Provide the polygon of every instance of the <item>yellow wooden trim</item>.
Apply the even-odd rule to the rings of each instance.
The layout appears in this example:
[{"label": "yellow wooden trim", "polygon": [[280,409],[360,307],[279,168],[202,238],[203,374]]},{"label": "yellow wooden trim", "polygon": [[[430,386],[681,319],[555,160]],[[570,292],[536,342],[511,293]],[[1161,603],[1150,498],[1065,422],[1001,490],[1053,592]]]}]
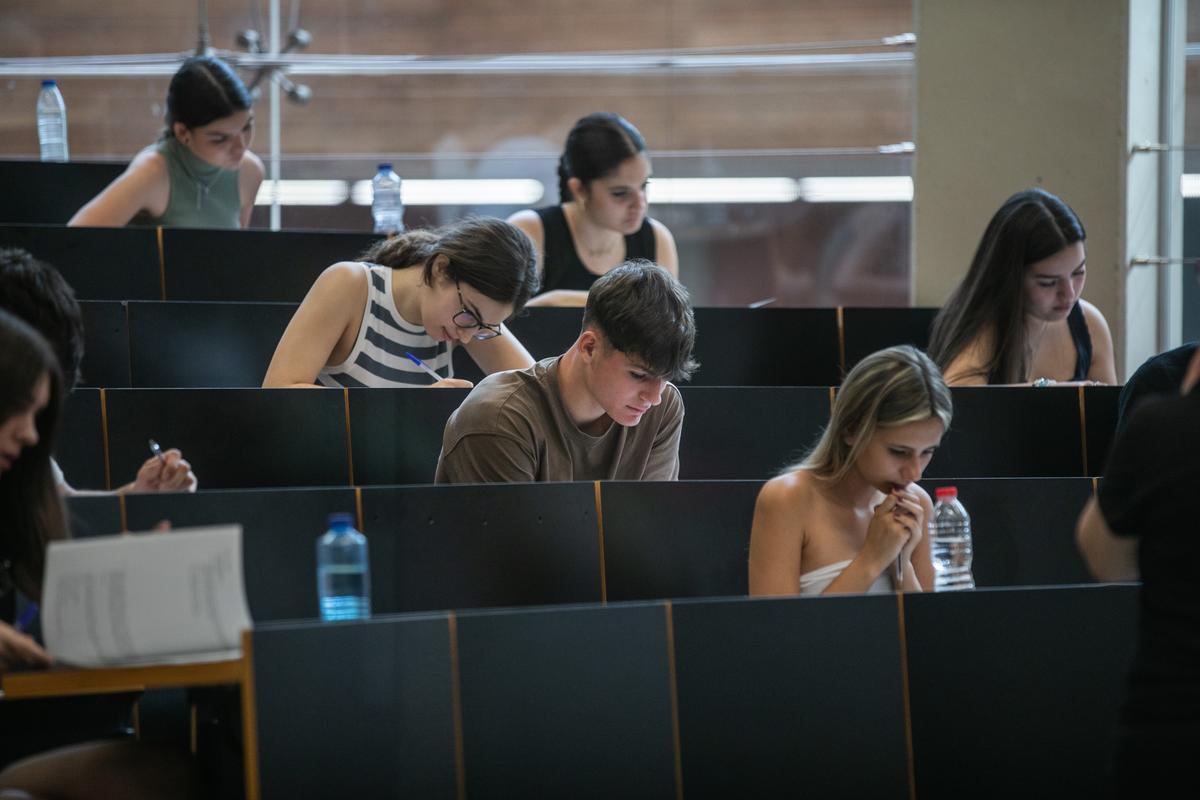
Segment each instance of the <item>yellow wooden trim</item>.
[{"label": "yellow wooden trim", "polygon": [[165,258],[164,235],[164,230],[162,226],[158,226],[156,230],[158,251],[158,256],[160,275],[160,299],[164,301],[167,299],[165,276]]},{"label": "yellow wooden trim", "polygon": [[683,800],[683,787],[681,749],[681,741],[679,717],[675,645],[673,619],[673,607],[671,601],[666,601],[664,605],[665,611],[666,637],[668,664],[670,697],[673,747],[673,760],[676,800]]},{"label": "yellow wooden trim", "polygon": [[1086,476],[1089,474],[1088,465],[1088,452],[1087,435],[1086,412],[1086,405],[1084,389],[1082,385],[1077,387],[1078,392],[1079,414],[1081,438],[1082,462],[1082,470],[1081,474]]},{"label": "yellow wooden trim", "polygon": [[[346,447],[348,462],[348,485],[355,486],[355,479],[353,462],[352,441],[352,435],[350,419],[349,392],[348,388],[343,388],[344,404],[345,429],[346,433]],[[361,514],[360,517],[360,526],[359,530],[361,531]]]},{"label": "yellow wooden trim", "polygon": [[605,543],[602,504],[602,494],[601,483],[598,479],[594,484],[595,509],[597,520],[600,587],[601,604],[607,603]]},{"label": "yellow wooden trim", "polygon": [[242,634],[242,659],[239,663],[241,667],[241,698],[243,733],[244,784],[246,800],[259,800],[261,793],[259,766],[258,726],[257,724],[252,630],[245,630]]},{"label": "yellow wooden trim", "polygon": [[844,308],[839,305],[836,309],[838,352],[840,374],[844,378],[847,371],[845,341]]},{"label": "yellow wooden trim", "polygon": [[106,389],[100,388],[100,395],[102,436],[102,442],[104,461],[104,476],[105,488],[108,492],[112,490],[111,478],[110,455],[108,423],[106,396]]},{"label": "yellow wooden trim", "polygon": [[910,687],[907,656],[906,625],[904,607],[904,593],[897,593],[898,627],[900,651],[900,662],[902,685],[902,693],[907,775],[909,796],[910,800],[916,800],[914,750],[912,728]]},{"label": "yellow wooden trim", "polygon": [[456,614],[451,611],[448,615],[448,629],[451,677],[451,696],[453,720],[456,796],[458,800],[466,800],[465,767],[463,724],[457,622]]}]

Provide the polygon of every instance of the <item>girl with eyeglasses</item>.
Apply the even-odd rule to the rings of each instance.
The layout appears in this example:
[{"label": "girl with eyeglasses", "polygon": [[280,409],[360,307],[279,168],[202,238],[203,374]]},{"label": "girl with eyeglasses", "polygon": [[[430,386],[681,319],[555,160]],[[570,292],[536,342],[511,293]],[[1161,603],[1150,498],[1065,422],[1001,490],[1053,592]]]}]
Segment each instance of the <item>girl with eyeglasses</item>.
[{"label": "girl with eyeglasses", "polygon": [[429,376],[410,354],[444,377],[431,386],[471,388],[471,382],[453,377],[452,346],[462,345],[485,374],[533,366],[533,358],[502,324],[520,310],[538,287],[535,253],[529,238],[511,224],[494,218],[472,218],[435,230],[414,230],[376,244],[359,261],[334,263],[321,274],[294,315],[278,345],[263,382],[264,387],[324,386],[337,387],[430,386]]},{"label": "girl with eyeglasses", "polygon": [[188,58],[171,79],[166,100],[165,128],[158,142],[138,153],[125,172],[73,216],[68,226],[117,227],[133,222],[174,227],[234,229],[247,226],[264,172],[261,160],[249,150],[254,124],[251,95],[234,70],[221,60],[208,55]]}]

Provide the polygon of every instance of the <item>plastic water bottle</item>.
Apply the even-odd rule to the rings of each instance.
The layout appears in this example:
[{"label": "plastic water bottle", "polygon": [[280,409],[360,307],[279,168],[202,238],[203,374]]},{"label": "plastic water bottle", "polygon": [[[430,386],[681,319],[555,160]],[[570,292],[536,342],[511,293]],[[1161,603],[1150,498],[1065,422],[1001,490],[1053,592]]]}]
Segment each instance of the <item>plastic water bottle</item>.
[{"label": "plastic water bottle", "polygon": [[932,560],[935,573],[935,591],[948,591],[976,588],[971,571],[973,553],[970,520],[969,515],[957,498],[957,487],[941,487],[935,490],[937,501],[933,511],[931,525],[931,542]]},{"label": "plastic water bottle", "polygon": [[66,162],[68,158],[67,126],[65,102],[55,80],[43,80],[37,103],[37,118],[41,160]]},{"label": "plastic water bottle", "polygon": [[328,529],[317,541],[317,587],[322,621],[364,619],[370,617],[370,576],[367,538],[354,528],[352,517],[350,513],[333,513],[328,518]]},{"label": "plastic water bottle", "polygon": [[403,230],[403,208],[401,194],[401,178],[393,171],[391,163],[378,164],[378,171],[372,181],[373,196],[372,209],[374,220],[374,229],[375,233],[396,234]]}]

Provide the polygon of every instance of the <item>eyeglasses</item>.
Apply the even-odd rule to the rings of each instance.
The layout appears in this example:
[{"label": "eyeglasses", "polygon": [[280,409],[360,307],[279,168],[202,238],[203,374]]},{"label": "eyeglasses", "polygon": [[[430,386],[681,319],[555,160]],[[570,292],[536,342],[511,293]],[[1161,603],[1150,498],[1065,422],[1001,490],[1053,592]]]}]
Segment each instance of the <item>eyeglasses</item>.
[{"label": "eyeglasses", "polygon": [[502,335],[501,325],[493,325],[483,322],[472,312],[468,310],[461,292],[461,288],[456,280],[456,289],[460,300],[461,310],[453,316],[452,320],[457,327],[463,329],[477,329],[472,338],[478,341],[484,341]]}]

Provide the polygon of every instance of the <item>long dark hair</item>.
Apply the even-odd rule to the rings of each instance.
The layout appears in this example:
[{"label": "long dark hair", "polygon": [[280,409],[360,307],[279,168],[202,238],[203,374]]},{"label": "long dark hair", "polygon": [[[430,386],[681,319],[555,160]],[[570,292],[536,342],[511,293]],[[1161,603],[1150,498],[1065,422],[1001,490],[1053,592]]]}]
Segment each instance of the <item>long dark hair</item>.
[{"label": "long dark hair", "polygon": [[578,120],[569,133],[558,166],[560,204],[574,200],[568,184],[571,177],[577,178],[585,185],[612,172],[629,158],[646,151],[646,143],[639,131],[623,117],[611,112],[595,112]]},{"label": "long dark hair", "polygon": [[253,98],[235,71],[223,61],[212,56],[194,56],[186,60],[171,79],[167,92],[164,139],[172,135],[174,123],[179,122],[189,129],[199,127],[237,112],[251,109]]},{"label": "long dark hair", "polygon": [[500,219],[484,217],[471,217],[438,229],[421,229],[408,231],[398,236],[380,241],[362,255],[363,260],[398,269],[423,264],[425,284],[432,285],[434,260],[439,255],[447,256],[446,278],[468,285],[497,302],[512,305],[514,314],[521,310],[540,285],[532,242],[520,229]]},{"label": "long dark hair", "polygon": [[47,542],[67,535],[66,517],[51,467],[51,457],[56,439],[62,404],[62,379],[56,357],[49,345],[33,328],[10,313],[0,310],[0,423],[27,409],[32,401],[34,388],[42,376],[49,376],[49,403],[34,417],[39,439],[37,444],[22,451],[9,470],[0,476],[0,516],[3,520],[0,538],[0,562],[8,562],[15,582],[22,591],[35,598],[40,595]]},{"label": "long dark hair", "polygon": [[1026,382],[1030,355],[1025,323],[1027,301],[1024,286],[1024,277],[1029,266],[1086,239],[1086,233],[1076,213],[1057,196],[1041,189],[1030,189],[1013,194],[993,216],[987,227],[966,275],[937,314],[932,327],[929,354],[943,371],[980,335],[989,335],[994,346],[984,368],[989,384]]}]

